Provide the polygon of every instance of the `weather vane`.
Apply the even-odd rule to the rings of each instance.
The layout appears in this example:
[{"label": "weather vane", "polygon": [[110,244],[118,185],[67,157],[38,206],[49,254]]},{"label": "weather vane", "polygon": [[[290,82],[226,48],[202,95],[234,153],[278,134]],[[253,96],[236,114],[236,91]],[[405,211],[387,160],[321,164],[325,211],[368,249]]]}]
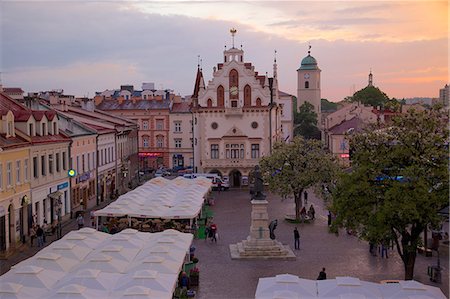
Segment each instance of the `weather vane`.
[{"label": "weather vane", "polygon": [[309,47],[308,54],[309,56],[310,54],[311,50],[310,52],[311,48],[311,44],[308,42]]},{"label": "weather vane", "polygon": [[230,28],[230,32],[232,36],[232,48],[234,48],[234,37],[237,31],[235,28],[232,28],[231,30]]}]

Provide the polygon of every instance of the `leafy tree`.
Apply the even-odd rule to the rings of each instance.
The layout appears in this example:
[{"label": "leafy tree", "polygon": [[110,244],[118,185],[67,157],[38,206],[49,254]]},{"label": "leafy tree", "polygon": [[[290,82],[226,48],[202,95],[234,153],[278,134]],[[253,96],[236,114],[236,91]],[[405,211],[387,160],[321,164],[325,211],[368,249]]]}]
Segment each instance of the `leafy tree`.
[{"label": "leafy tree", "polygon": [[374,107],[383,106],[389,99],[389,97],[383,92],[378,88],[374,86],[368,86],[354,93],[352,97],[348,97],[344,100],[346,100],[350,102],[359,102],[365,105],[369,105]]},{"label": "leafy tree", "polygon": [[271,156],[263,157],[260,161],[261,170],[270,190],[284,197],[289,195],[293,195],[295,200],[295,216],[298,221],[300,218],[300,211],[302,207],[301,195],[305,189],[319,184],[332,182],[335,179],[339,169],[332,155],[324,150],[320,141],[311,139],[305,139],[301,136],[297,136],[289,143],[275,143]]},{"label": "leafy tree", "polygon": [[338,104],[333,102],[331,102],[326,99],[321,99],[321,110],[324,111],[334,111],[338,110]]},{"label": "leafy tree", "polygon": [[395,242],[397,250],[403,261],[406,281],[413,278],[417,246],[421,244],[420,234],[429,226],[436,227],[441,220],[436,212],[448,205],[449,191],[448,162],[448,118],[437,109],[425,111],[410,110],[405,114],[393,119],[392,124],[388,127],[369,130],[352,136],[350,142],[353,149],[352,164],[353,172],[341,176],[333,193],[332,211],[338,215],[333,228],[345,227],[355,230],[361,238],[374,243]]},{"label": "leafy tree", "polygon": [[321,135],[320,131],[317,127],[317,115],[314,110],[314,106],[308,102],[304,102],[300,107],[298,113],[294,113],[294,136],[302,136],[307,139],[320,139]]}]

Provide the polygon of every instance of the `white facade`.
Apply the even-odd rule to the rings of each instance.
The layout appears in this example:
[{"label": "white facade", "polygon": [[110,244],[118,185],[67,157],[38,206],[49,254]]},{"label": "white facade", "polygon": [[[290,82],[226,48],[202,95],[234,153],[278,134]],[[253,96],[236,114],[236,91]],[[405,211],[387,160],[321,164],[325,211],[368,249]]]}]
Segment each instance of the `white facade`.
[{"label": "white facade", "polygon": [[258,163],[261,157],[269,155],[274,142],[283,140],[283,135],[281,129],[281,110],[279,105],[277,81],[275,76],[272,95],[270,90],[269,77],[258,75],[251,63],[244,63],[244,51],[233,47],[223,52],[224,61],[214,68],[212,80],[205,86],[202,73],[198,69],[196,84],[193,97],[194,139],[194,172],[219,172],[223,175],[229,176],[231,186],[239,186],[246,183],[246,178]]}]

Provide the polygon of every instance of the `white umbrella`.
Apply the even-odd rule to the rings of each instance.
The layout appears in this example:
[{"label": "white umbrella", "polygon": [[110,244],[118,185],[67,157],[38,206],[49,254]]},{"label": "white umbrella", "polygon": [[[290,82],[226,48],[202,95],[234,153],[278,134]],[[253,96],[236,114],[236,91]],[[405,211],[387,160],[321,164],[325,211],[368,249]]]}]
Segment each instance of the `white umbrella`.
[{"label": "white umbrella", "polygon": [[257,289],[255,294],[255,298],[259,299],[280,298],[317,298],[317,286],[316,281],[304,279],[299,278],[298,276],[287,274],[282,274],[274,277],[260,278],[258,284]]},{"label": "white umbrella", "polygon": [[116,274],[99,271],[101,270],[89,269],[82,269],[72,274],[67,276],[61,280],[56,284],[54,288],[57,289],[73,284],[79,285],[85,287],[89,289],[94,289],[102,291],[110,291],[122,275],[120,274]]},{"label": "white umbrella", "polygon": [[377,299],[381,299],[382,295],[379,289],[379,284],[369,282],[361,281],[357,278],[349,277],[336,277],[336,279],[321,280],[317,281],[318,291],[318,296],[321,298],[340,298]]},{"label": "white umbrella", "polygon": [[153,290],[144,286],[133,286],[123,290],[119,290],[112,293],[110,298],[133,299],[169,299],[173,298],[173,294],[172,293]]},{"label": "white umbrella", "polygon": [[14,266],[11,270],[1,277],[2,282],[10,282],[26,286],[32,288],[51,289],[54,284],[61,278],[66,274],[61,272],[44,269],[40,267],[28,265],[23,266]]},{"label": "white umbrella", "polygon": [[93,249],[83,245],[84,244],[78,244],[80,245],[63,240],[58,241],[60,242],[55,242],[53,243],[49,246],[44,249],[50,252],[58,254],[64,257],[70,258],[74,258],[80,261],[84,259],[89,253],[93,251]]},{"label": "white umbrella", "polygon": [[178,274],[165,274],[159,273],[155,271],[149,270],[139,270],[141,271],[132,272],[125,274],[115,286],[114,291],[119,291],[133,287],[139,286],[151,289],[152,291],[159,292],[167,293],[171,295],[174,291],[178,276]]},{"label": "white umbrella", "polygon": [[0,298],[4,299],[27,298],[45,298],[48,291],[46,288],[38,288],[30,287],[26,285],[10,282],[0,282]]},{"label": "white umbrella", "polygon": [[438,287],[429,286],[413,280],[409,281],[401,281],[397,283],[380,284],[380,290],[382,294],[384,299],[398,299],[402,298],[415,299],[445,299],[446,297]]},{"label": "white umbrella", "polygon": [[114,273],[125,273],[129,262],[124,260],[115,259],[112,257],[102,253],[95,253],[88,256],[85,262],[75,269],[74,270],[78,271],[84,269],[90,269],[99,270],[103,272]]},{"label": "white umbrella", "polygon": [[69,272],[73,268],[79,264],[79,260],[72,258],[68,258],[44,249],[43,251],[32,257],[20,263],[20,266],[35,266],[40,267],[47,270],[51,270],[61,272]]},{"label": "white umbrella", "polygon": [[109,298],[109,291],[103,291],[96,289],[87,288],[87,287],[76,284],[69,284],[71,285],[66,285],[60,288],[51,291],[46,298],[51,299],[81,299],[104,298]]},{"label": "white umbrella", "polygon": [[182,266],[182,262],[177,262],[170,260],[165,259],[164,257],[156,256],[150,256],[143,259],[138,260],[134,263],[130,265],[127,272],[135,272],[141,270],[151,270],[156,271],[163,274],[178,274],[181,270]]}]

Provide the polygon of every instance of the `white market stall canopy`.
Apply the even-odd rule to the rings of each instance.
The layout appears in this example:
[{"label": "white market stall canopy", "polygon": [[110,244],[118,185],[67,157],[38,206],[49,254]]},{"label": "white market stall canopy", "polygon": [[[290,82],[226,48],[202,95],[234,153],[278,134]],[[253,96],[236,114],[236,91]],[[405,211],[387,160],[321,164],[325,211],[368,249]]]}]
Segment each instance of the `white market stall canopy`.
[{"label": "white market stall canopy", "polygon": [[383,299],[394,298],[398,299],[415,298],[442,299],[446,298],[440,289],[436,287],[425,285],[416,281],[401,281],[397,283],[381,284],[363,281],[352,277],[336,277],[335,279],[319,280],[314,280],[302,279],[297,276],[289,274],[282,274],[274,277],[260,278],[258,284],[255,295],[255,299],[281,299],[294,298],[303,299],[320,298],[324,299],[328,298],[339,299],[364,299],[375,298]]},{"label": "white market stall canopy", "polygon": [[[182,268],[185,258],[193,239],[193,235],[172,230],[167,230],[157,233],[146,233],[127,228],[114,236],[88,228],[72,232],[40,251],[34,256],[12,267],[10,271],[0,277],[0,298],[131,298],[131,296],[148,299],[152,298],[171,299],[177,283],[178,275]],[[89,246],[89,241],[100,240],[95,246]]]},{"label": "white market stall canopy", "polygon": [[194,179],[187,179],[182,177],[178,177],[172,180],[169,180],[162,177],[158,177],[149,181],[143,185],[121,196],[114,202],[102,209],[94,212],[94,216],[121,217],[126,216],[130,217],[143,218],[180,219],[192,219],[198,216],[201,210],[206,195],[209,191],[212,184],[211,180],[203,177],[199,177]]}]

